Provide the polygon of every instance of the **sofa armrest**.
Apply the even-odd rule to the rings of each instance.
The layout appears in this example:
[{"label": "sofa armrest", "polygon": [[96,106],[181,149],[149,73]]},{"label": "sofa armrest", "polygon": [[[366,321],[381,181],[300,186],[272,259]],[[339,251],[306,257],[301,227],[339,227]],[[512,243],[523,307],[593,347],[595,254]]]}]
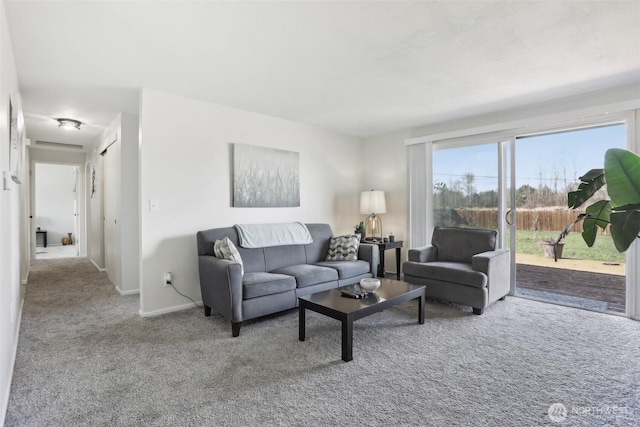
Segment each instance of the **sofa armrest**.
[{"label": "sofa armrest", "polygon": [[408,261],[419,262],[423,263],[428,262],[433,262],[437,260],[437,247],[429,245],[423,247],[411,249],[408,250]]},{"label": "sofa armrest", "polygon": [[483,252],[472,257],[472,268],[477,271],[480,271],[486,274],[488,278],[487,285],[489,293],[489,302],[492,302],[506,295],[510,292],[510,251],[505,249],[499,249],[499,250]]},{"label": "sofa armrest", "polygon": [[377,245],[364,243],[360,243],[358,253],[358,259],[363,260],[368,262],[370,266],[370,272],[373,278],[377,277],[377,270],[379,259],[379,250]]},{"label": "sofa armrest", "polygon": [[199,257],[199,275],[203,303],[229,319],[233,322],[241,322],[243,319],[242,307],[243,293],[241,264],[212,256],[205,255]]}]

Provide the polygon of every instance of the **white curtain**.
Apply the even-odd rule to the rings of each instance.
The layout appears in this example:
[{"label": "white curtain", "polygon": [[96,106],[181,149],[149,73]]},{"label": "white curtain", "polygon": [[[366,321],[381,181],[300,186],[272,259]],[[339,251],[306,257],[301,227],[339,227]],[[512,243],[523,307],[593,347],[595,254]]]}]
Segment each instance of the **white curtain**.
[{"label": "white curtain", "polygon": [[407,159],[409,178],[409,236],[408,248],[416,248],[430,244],[433,227],[433,196],[432,157],[432,145],[431,141],[407,146]]}]

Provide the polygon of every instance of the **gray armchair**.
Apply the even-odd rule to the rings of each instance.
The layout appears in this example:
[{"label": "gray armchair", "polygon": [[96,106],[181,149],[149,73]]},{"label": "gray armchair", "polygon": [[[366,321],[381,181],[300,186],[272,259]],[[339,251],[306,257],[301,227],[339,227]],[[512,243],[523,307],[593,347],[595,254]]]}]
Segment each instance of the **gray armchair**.
[{"label": "gray armchair", "polygon": [[403,264],[403,273],[405,282],[426,285],[426,297],[472,306],[474,314],[481,315],[486,307],[497,300],[502,300],[510,292],[510,259],[508,250],[496,249],[497,232],[492,230],[435,227],[431,246],[408,250],[408,261]]}]

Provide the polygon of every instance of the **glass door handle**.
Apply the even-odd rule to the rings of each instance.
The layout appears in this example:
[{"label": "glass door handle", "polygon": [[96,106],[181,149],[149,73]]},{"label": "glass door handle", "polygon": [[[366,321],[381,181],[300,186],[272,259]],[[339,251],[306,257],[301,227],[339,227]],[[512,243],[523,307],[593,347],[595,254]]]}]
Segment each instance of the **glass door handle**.
[{"label": "glass door handle", "polygon": [[512,224],[509,219],[509,215],[511,214],[511,209],[507,210],[507,211],[505,215],[505,220],[507,224],[511,226]]}]

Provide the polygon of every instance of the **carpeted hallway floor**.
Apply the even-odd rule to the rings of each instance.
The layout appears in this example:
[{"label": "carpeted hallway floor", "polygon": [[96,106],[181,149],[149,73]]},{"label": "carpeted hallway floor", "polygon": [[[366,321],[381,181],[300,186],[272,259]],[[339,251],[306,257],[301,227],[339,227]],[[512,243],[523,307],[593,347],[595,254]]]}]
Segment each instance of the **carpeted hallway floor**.
[{"label": "carpeted hallway floor", "polygon": [[[148,319],[138,317],[138,296],[120,296],[107,279],[85,258],[36,261],[32,267],[23,310],[17,358],[6,421],[7,426],[352,426],[482,426],[559,425],[563,426],[640,425],[640,323],[620,317],[510,297],[487,308],[482,316],[471,315],[470,309],[428,301],[425,325],[417,324],[414,301],[360,320],[354,326],[354,361],[341,362],[339,322],[314,313],[307,314],[307,342],[297,340],[297,312],[293,310],[245,324],[239,338],[231,338],[230,325],[219,316],[204,317],[200,308]],[[555,403],[554,420],[549,415],[549,407]]]}]

